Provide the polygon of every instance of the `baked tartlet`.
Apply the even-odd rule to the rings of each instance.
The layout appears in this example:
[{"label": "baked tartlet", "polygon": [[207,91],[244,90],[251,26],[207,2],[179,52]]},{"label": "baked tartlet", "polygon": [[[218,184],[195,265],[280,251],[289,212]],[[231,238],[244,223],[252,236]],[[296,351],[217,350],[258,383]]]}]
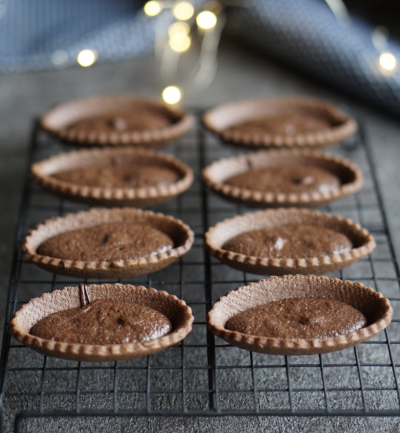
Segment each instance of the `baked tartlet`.
[{"label": "baked tartlet", "polygon": [[219,136],[223,141],[237,146],[249,148],[278,147],[320,147],[340,142],[357,131],[357,122],[335,106],[327,102],[315,99],[295,97],[284,98],[251,100],[236,102],[223,105],[206,112],[203,118],[204,126]]},{"label": "baked tartlet", "polygon": [[314,207],[326,205],[332,201],[356,192],[362,187],[362,174],[356,165],[344,158],[332,155],[306,150],[271,150],[254,152],[243,155],[222,159],[211,164],[202,171],[202,179],[207,186],[224,198],[235,203],[242,203],[249,206],[264,207],[293,206],[300,207]]},{"label": "baked tartlet", "polygon": [[[319,274],[336,271],[350,265],[370,253],[376,247],[372,235],[358,224],[346,219],[326,213],[299,209],[271,209],[242,215],[227,219],[210,228],[205,235],[205,247],[208,252],[222,262],[236,269],[246,272],[265,275],[306,274],[314,273]],[[236,251],[227,248],[227,244],[236,239]],[[288,254],[280,254],[287,247]],[[329,241],[329,249],[323,252]],[[239,237],[248,235],[248,240]],[[297,229],[300,237],[295,238]],[[322,237],[317,236],[319,230]],[[328,234],[330,239],[324,239]]]},{"label": "baked tartlet", "polygon": [[22,250],[26,258],[46,270],[60,274],[82,278],[124,278],[152,273],[169,265],[190,250],[194,239],[194,233],[182,221],[166,215],[132,208],[108,209],[101,208],[50,219],[30,231],[23,241]]},{"label": "baked tartlet", "polygon": [[172,156],[145,149],[120,147],[111,149],[107,148],[99,149],[82,150],[61,154],[31,165],[31,176],[39,185],[57,195],[74,201],[111,206],[149,206],[169,201],[189,188],[193,181],[193,172],[187,165]]},{"label": "baked tartlet", "polygon": [[[286,275],[282,277],[274,277],[241,287],[234,291],[229,292],[215,303],[208,314],[208,328],[212,333],[233,345],[244,349],[268,354],[287,355],[307,355],[325,353],[341,350],[361,343],[386,328],[391,323],[392,309],[388,300],[379,293],[360,283],[340,280],[336,278],[318,277],[311,275]],[[322,315],[314,317],[294,313],[293,317],[285,317],[285,321],[278,317],[268,317],[268,305],[287,299],[309,299],[312,303],[318,299],[326,301],[339,301],[357,310],[366,320],[366,325],[357,330],[340,334],[335,331],[336,324],[332,317],[327,317],[327,328],[331,328],[330,336],[322,338],[292,338],[284,336],[274,337],[257,336],[227,329],[227,324],[235,317],[253,308],[263,308],[266,319],[276,319],[274,326],[290,327],[293,322],[299,322],[299,327],[316,326],[326,318]]]},{"label": "baked tartlet", "polygon": [[110,146],[121,145],[158,147],[178,138],[185,133],[192,127],[194,120],[193,116],[185,112],[170,107],[158,101],[145,98],[123,95],[116,96],[97,96],[68,102],[60,105],[45,113],[41,119],[41,126],[48,132],[64,141],[83,146]]},{"label": "baked tartlet", "polygon": [[[184,301],[179,299],[174,295],[170,295],[166,292],[140,286],[116,284],[102,284],[100,285],[89,285],[85,288],[87,299],[90,303],[101,300],[105,300],[127,304],[131,302],[155,310],[168,318],[172,326],[170,332],[163,336],[146,341],[114,344],[98,344],[74,343],[39,337],[31,333],[32,328],[43,319],[54,313],[83,306],[80,287],[69,287],[49,293],[43,294],[39,297],[31,300],[18,311],[10,323],[10,334],[21,343],[44,355],[60,358],[81,361],[114,361],[142,357],[162,350],[183,340],[191,331],[194,318],[191,311]],[[121,314],[120,321],[130,319]]]}]

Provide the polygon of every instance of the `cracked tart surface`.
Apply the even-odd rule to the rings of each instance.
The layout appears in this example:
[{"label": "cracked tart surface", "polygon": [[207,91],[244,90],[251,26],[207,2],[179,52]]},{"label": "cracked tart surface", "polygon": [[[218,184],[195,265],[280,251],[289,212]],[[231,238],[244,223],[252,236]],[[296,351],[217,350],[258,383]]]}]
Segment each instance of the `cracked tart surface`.
[{"label": "cracked tart surface", "polygon": [[[244,349],[263,353],[285,355],[307,355],[325,353],[341,350],[361,343],[386,328],[391,323],[392,309],[388,300],[371,288],[359,283],[321,276],[307,275],[286,275],[282,277],[274,277],[241,287],[222,296],[212,307],[207,318],[209,330],[217,336],[236,346]],[[335,318],[332,314],[332,306],[337,313]],[[257,324],[254,319],[254,310],[256,312]],[[290,308],[281,307],[289,303]],[[321,305],[315,310],[315,304]],[[351,323],[352,320],[358,324]]]},{"label": "cracked tart surface", "polygon": [[325,101],[308,98],[292,97],[284,98],[251,100],[235,102],[217,107],[205,113],[203,117],[203,124],[227,143],[246,148],[288,147],[320,147],[340,142],[357,131],[357,122],[333,105]]},{"label": "cracked tart surface", "polygon": [[211,164],[202,171],[202,179],[208,187],[224,198],[230,201],[256,207],[277,207],[284,206],[315,207],[324,205],[358,191],[362,185],[362,174],[356,165],[347,159],[336,156],[308,150],[269,150],[249,153],[235,157],[222,159]]},{"label": "cracked tart surface", "polygon": [[81,150],[57,155],[32,165],[31,170],[31,176],[42,187],[62,197],[79,202],[112,206],[148,206],[163,203],[172,199],[189,188],[193,181],[193,172],[187,165],[170,155],[145,149],[125,148],[119,148],[109,149],[99,149]]},{"label": "cracked tart surface", "polygon": [[186,133],[192,127],[194,120],[193,116],[183,111],[172,108],[161,102],[141,97],[122,95],[109,96],[103,95],[67,102],[50,110],[41,117],[41,126],[50,133],[64,141],[84,146],[114,146],[119,145],[155,147],[162,146]]},{"label": "cracked tart surface", "polygon": [[190,249],[193,243],[194,235],[190,228],[180,220],[163,214],[131,208],[111,209],[100,208],[50,219],[30,231],[23,241],[22,250],[27,259],[32,261],[37,265],[51,272],[83,278],[123,278],[151,273],[168,266]]},{"label": "cracked tart surface", "polygon": [[301,209],[270,209],[246,214],[227,219],[210,228],[205,235],[205,248],[210,254],[231,267],[245,272],[266,275],[305,274],[313,273],[320,274],[338,270],[350,265],[370,253],[376,247],[372,235],[358,224],[350,220],[326,213]]},{"label": "cracked tart surface", "polygon": [[[181,341],[190,333],[194,319],[191,310],[184,301],[166,292],[140,286],[118,284],[82,285],[78,287],[68,287],[50,293],[46,293],[24,305],[14,316],[10,324],[11,335],[23,344],[42,354],[60,358],[82,361],[115,361],[146,356],[164,349]],[[72,338],[73,341],[65,341],[56,326],[46,330],[43,336],[34,335],[42,320],[54,320],[54,316],[64,318],[72,309],[75,325],[79,325],[79,333]],[[154,317],[161,319],[161,326],[154,326]],[[65,332],[65,328],[58,317],[56,321]],[[76,310],[80,311],[80,317],[76,318]],[[82,286],[85,286],[84,293],[82,296]],[[162,327],[164,332],[159,332]]]}]

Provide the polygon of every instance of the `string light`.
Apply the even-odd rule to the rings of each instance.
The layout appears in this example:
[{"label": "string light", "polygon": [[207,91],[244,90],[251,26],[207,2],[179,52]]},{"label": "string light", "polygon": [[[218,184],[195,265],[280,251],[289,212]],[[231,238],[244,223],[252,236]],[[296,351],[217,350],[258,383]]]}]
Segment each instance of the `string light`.
[{"label": "string light", "polygon": [[379,57],[379,64],[382,69],[386,72],[393,72],[397,67],[397,60],[395,56],[392,53],[388,52],[382,52]]},{"label": "string light", "polygon": [[[224,12],[226,1],[214,0],[205,1],[199,14],[190,0],[164,0],[162,1],[148,1],[144,7],[144,12],[150,16],[155,16],[163,10],[172,14],[177,21],[169,25],[167,38],[159,32],[155,42],[156,56],[161,60],[160,71],[162,79],[170,83],[177,74],[180,56],[174,53],[182,53],[190,49],[192,44],[191,29],[193,22],[197,22],[200,37],[200,53],[199,58],[189,75],[195,87],[200,88],[206,87],[215,75],[217,62],[216,58],[218,46],[226,18]],[[166,104],[176,104],[183,99],[182,88],[175,86],[168,86],[162,92],[162,97]]]},{"label": "string light", "polygon": [[56,67],[61,67],[65,65],[68,60],[68,56],[67,52],[61,50],[57,50],[59,51],[56,51],[52,54],[51,59],[53,63]]},{"label": "string light", "polygon": [[182,34],[187,35],[190,33],[190,27],[187,23],[183,22],[175,22],[169,27],[168,32],[170,38],[178,34]]},{"label": "string light", "polygon": [[94,64],[96,61],[98,57],[98,53],[94,50],[89,49],[85,49],[85,50],[80,51],[77,57],[77,61],[80,66],[84,67],[88,67]]},{"label": "string light", "polygon": [[181,2],[177,3],[176,3],[173,8],[173,13],[176,19],[183,21],[189,20],[194,14],[194,8],[192,4],[188,2],[184,1]]},{"label": "string light", "polygon": [[191,44],[191,39],[188,35],[184,34],[176,34],[171,37],[169,41],[169,44],[172,50],[180,53],[185,51],[188,50]]},{"label": "string light", "polygon": [[203,11],[197,15],[196,20],[198,27],[204,30],[209,30],[215,27],[217,22],[217,17],[213,12],[209,11]]},{"label": "string light", "polygon": [[168,86],[163,90],[162,95],[164,101],[168,104],[175,104],[179,102],[182,98],[182,93],[181,89],[176,86]]},{"label": "string light", "polygon": [[155,16],[159,14],[162,11],[163,7],[163,3],[159,1],[148,1],[144,6],[144,11],[146,15],[151,16]]}]

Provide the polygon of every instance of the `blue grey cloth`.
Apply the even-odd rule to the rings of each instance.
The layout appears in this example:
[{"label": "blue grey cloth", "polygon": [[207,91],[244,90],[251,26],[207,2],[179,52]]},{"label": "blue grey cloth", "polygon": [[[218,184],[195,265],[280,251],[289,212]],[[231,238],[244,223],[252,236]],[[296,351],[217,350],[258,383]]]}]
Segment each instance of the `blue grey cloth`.
[{"label": "blue grey cloth", "polygon": [[[379,53],[371,41],[372,27],[354,18],[351,25],[346,27],[341,25],[323,0],[247,0],[245,8],[230,8],[227,23],[228,33],[320,81],[396,115],[400,114],[400,69],[390,76],[383,75],[378,68]],[[76,64],[76,56],[82,49],[89,48],[98,51],[99,61],[111,61],[136,57],[150,52],[154,45],[155,32],[168,18],[168,12],[154,18],[148,18],[140,10],[143,2],[135,0],[5,0],[0,1],[0,72],[6,72],[43,69]],[[387,48],[400,60],[400,45],[389,40]],[[201,4],[202,0],[195,0],[195,4]]]},{"label": "blue grey cloth", "polygon": [[[260,0],[251,2],[250,8],[232,8],[227,24],[230,33],[302,72],[359,99],[376,105],[388,112],[400,115],[400,69],[390,76],[383,75],[378,68],[379,53],[372,43],[372,27],[353,18],[350,26],[342,26],[323,0]],[[388,41],[387,49],[400,60],[400,46],[396,43]]]},{"label": "blue grey cloth", "polygon": [[137,12],[144,2],[131,0],[3,0],[0,5],[0,72],[36,70],[76,64],[76,57],[82,49],[95,49],[99,54],[99,61],[119,60],[138,56],[150,51],[154,44],[155,21]]}]

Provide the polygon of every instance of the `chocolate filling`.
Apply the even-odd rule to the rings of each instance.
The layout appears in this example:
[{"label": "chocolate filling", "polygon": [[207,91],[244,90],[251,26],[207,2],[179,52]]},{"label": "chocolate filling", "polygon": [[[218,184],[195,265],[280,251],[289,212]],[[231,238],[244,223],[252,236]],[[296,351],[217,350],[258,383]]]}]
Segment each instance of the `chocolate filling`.
[{"label": "chocolate filling", "polygon": [[359,330],[367,325],[367,319],[360,311],[343,302],[322,298],[288,298],[265,305],[247,310],[229,319],[226,325],[226,329],[260,337],[287,338],[303,338],[308,339],[332,337],[346,334]]},{"label": "chocolate filling", "polygon": [[268,133],[272,135],[293,135],[303,133],[314,132],[329,129],[333,126],[331,121],[325,117],[319,116],[309,112],[296,111],[296,112],[279,113],[273,114],[267,117],[241,122],[230,127],[225,130],[230,132],[243,134],[263,134]]},{"label": "chocolate filling", "polygon": [[91,302],[81,307],[64,310],[51,314],[41,320],[31,328],[30,334],[49,340],[73,343],[105,345],[110,344],[120,344],[138,342],[143,342],[159,338],[171,332],[172,325],[169,319],[159,311],[133,302],[109,300],[102,299]]},{"label": "chocolate filling", "polygon": [[168,235],[149,225],[138,223],[115,222],[101,224],[96,226],[79,229],[59,234],[43,242],[37,249],[38,254],[46,256],[69,260],[80,261],[105,261],[126,260],[135,259],[167,251],[174,248],[174,242]]},{"label": "chocolate filling", "polygon": [[310,257],[335,254],[352,250],[352,243],[346,235],[321,226],[317,226],[301,224],[287,224],[285,225],[246,232],[234,237],[225,243],[222,247],[224,249],[249,256],[279,258],[291,258]]},{"label": "chocolate filling", "polygon": [[159,187],[169,185],[179,180],[182,177],[174,170],[165,166],[150,165],[144,164],[134,164],[128,165],[121,162],[106,166],[95,166],[82,167],[52,174],[52,177],[68,182],[80,185],[104,187],[107,188],[121,188],[128,187],[133,188],[153,186]]},{"label": "chocolate filling", "polygon": [[170,126],[174,121],[173,119],[166,115],[166,113],[155,107],[151,108],[147,107],[141,107],[139,108],[132,108],[131,110],[112,114],[94,116],[85,118],[72,123],[66,128],[78,131],[89,131],[87,130],[110,132],[129,132],[150,130],[161,129]]},{"label": "chocolate filling", "polygon": [[317,192],[324,193],[338,190],[341,185],[340,179],[334,174],[328,171],[314,166],[290,165],[278,165],[260,169],[251,169],[246,172],[234,176],[224,181],[224,183],[246,189],[279,193],[288,193]]}]

